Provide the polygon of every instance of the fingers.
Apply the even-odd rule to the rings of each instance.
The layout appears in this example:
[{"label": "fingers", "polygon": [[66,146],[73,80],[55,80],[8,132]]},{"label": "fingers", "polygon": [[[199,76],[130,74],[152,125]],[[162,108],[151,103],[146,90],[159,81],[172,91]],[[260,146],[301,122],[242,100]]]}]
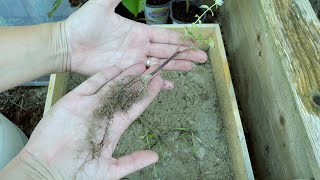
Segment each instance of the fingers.
[{"label": "fingers", "polygon": [[121,73],[122,70],[118,67],[114,66],[112,67],[105,70],[106,71],[99,72],[82,83],[76,88],[71,92],[76,93],[79,95],[85,96],[89,96],[94,94],[103,86]]},{"label": "fingers", "polygon": [[[172,56],[176,51],[179,46],[177,45],[167,44],[151,43],[149,53],[148,55],[151,56],[159,58],[168,58]],[[181,53],[174,59],[180,59],[192,61],[202,63],[206,62],[207,58],[207,54],[203,51],[199,50],[188,50],[189,48],[190,47],[182,46],[178,49],[181,51],[185,51]]]},{"label": "fingers", "polygon": [[157,162],[158,160],[158,156],[155,152],[144,150],[146,151],[140,151],[134,152],[126,156],[117,159],[115,163],[115,166],[112,166],[116,169],[112,169],[111,172],[114,172],[114,177],[110,179],[120,179],[132,173],[152,164]]},{"label": "fingers", "polygon": [[127,84],[134,80],[135,79],[145,71],[146,69],[145,65],[141,64],[138,64],[124,70],[120,75],[119,75],[111,81],[103,86],[104,87],[100,88],[99,93],[98,91],[99,96],[105,96],[106,92],[107,92],[111,89],[109,88],[113,86],[117,83],[121,82],[121,84]]},{"label": "fingers", "polygon": [[[185,71],[192,70],[195,65],[193,62],[185,60],[171,60],[164,68],[164,70],[181,71]],[[161,59],[153,57],[150,57],[150,65],[160,65],[166,61],[168,59]]]},{"label": "fingers", "polygon": [[164,80],[163,83],[162,89],[169,90],[174,88],[174,83],[170,82],[172,81]]},{"label": "fingers", "polygon": [[[127,111],[128,117],[128,118],[131,122],[127,125],[128,126],[137,118],[140,116],[153,100],[159,93],[163,87],[164,86],[164,82],[162,78],[158,75],[160,74],[156,74],[150,81],[147,88],[148,93],[146,97],[140,101],[132,105],[132,107]],[[156,69],[157,67],[158,66],[154,66],[145,71],[142,76],[150,73]],[[126,129],[128,127],[125,127],[125,128]]]},{"label": "fingers", "polygon": [[[108,153],[113,152],[120,138],[123,133],[134,120],[139,117],[163,88],[167,88],[168,89],[173,88],[173,84],[167,80],[165,83],[159,75],[155,75],[150,81],[147,88],[147,95],[143,99],[139,101],[134,103],[127,112],[118,112],[114,114],[114,119],[111,124],[109,130],[109,134],[111,139],[110,142],[110,149],[106,149],[105,153]],[[156,70],[157,66],[154,66],[145,71],[142,76],[151,73],[155,68]]]},{"label": "fingers", "polygon": [[[181,42],[183,38],[183,34],[181,33],[180,33],[166,29],[155,27],[148,26],[149,29],[150,27],[150,37],[151,43],[171,44],[175,45],[179,45]],[[188,46],[193,42],[192,40],[188,40],[184,42],[183,45]]]}]

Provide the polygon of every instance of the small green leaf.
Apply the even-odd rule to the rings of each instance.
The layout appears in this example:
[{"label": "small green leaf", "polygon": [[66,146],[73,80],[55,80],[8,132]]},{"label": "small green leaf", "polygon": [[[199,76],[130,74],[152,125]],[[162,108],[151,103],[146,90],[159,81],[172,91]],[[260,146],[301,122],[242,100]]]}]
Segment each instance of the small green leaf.
[{"label": "small green leaf", "polygon": [[194,16],[198,18],[200,16],[197,14]]},{"label": "small green leaf", "polygon": [[210,11],[212,16],[214,16],[214,12],[210,9],[208,10]]},{"label": "small green leaf", "polygon": [[210,47],[214,48],[215,47],[215,43],[213,39],[214,38],[209,38],[209,39],[208,43]]},{"label": "small green leaf", "polygon": [[189,37],[189,33],[187,28],[185,27],[184,35],[185,37]]},{"label": "small green leaf", "polygon": [[147,0],[122,0],[122,4],[136,17],[138,14],[139,13],[143,11],[145,7],[146,1]]},{"label": "small green leaf", "polygon": [[199,24],[202,24],[202,22],[203,21],[199,20]]},{"label": "small green leaf", "polygon": [[201,5],[200,8],[207,9],[209,9],[209,6],[205,5]]}]

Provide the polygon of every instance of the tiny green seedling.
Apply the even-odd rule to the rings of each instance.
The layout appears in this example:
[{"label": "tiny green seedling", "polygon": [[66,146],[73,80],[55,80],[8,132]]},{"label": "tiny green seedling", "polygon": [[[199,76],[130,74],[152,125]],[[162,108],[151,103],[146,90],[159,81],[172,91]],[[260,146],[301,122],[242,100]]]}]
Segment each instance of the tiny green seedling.
[{"label": "tiny green seedling", "polygon": [[[156,134],[148,132],[145,132],[147,133],[142,136],[140,136],[137,138],[144,139],[145,139],[147,145],[149,150],[151,150],[150,139],[154,139],[158,140],[158,138]],[[158,175],[158,172],[155,164],[153,164],[154,174],[154,175],[156,179],[160,179]]]}]

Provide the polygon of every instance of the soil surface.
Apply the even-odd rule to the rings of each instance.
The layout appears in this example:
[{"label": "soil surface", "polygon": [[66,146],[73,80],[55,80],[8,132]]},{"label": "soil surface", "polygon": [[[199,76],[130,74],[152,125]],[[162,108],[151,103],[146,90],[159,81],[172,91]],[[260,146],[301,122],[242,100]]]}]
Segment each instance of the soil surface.
[{"label": "soil surface", "polygon": [[182,22],[191,23],[196,21],[197,20],[197,16],[196,18],[195,15],[199,15],[199,17],[202,13],[201,9],[194,5],[190,4],[189,11],[189,13],[186,12],[186,3],[185,1],[181,1],[179,2],[175,2],[172,4],[173,12],[173,17],[177,20],[181,21]]},{"label": "soil surface", "polygon": [[[226,179],[232,179],[232,173],[226,140],[226,136],[224,128],[223,120],[220,116],[220,111],[210,63],[199,65],[191,72],[168,72],[162,73],[165,78],[175,82],[175,89],[161,92],[160,94],[149,107],[129,128],[122,137],[114,153],[114,157],[119,157],[130,153],[137,150],[150,149],[157,152],[160,158],[158,163],[128,176],[124,179],[136,180],[145,179]],[[69,90],[81,83],[86,77],[73,74]]]},{"label": "soil surface", "polygon": [[47,87],[18,87],[1,93],[0,94],[0,112],[15,124],[29,137],[36,126],[43,116],[43,112],[45,104],[47,91]]},{"label": "soil surface", "polygon": [[150,5],[163,5],[168,3],[169,2],[171,1],[169,0],[147,0],[147,4]]},{"label": "soil surface", "polygon": [[319,20],[320,20],[320,0],[310,0],[310,2]]}]

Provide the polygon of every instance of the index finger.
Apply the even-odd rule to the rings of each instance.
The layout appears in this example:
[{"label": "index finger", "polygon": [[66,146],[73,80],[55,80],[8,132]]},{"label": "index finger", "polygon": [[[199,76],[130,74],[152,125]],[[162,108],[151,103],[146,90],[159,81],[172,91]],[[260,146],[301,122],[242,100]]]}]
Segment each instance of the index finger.
[{"label": "index finger", "polygon": [[[168,44],[180,45],[181,42],[183,39],[183,34],[181,33],[166,29],[157,27],[153,27],[149,26],[150,30],[150,39],[151,43],[155,43]],[[188,46],[194,43],[192,39],[188,39],[182,44],[181,45],[186,46]]]}]

